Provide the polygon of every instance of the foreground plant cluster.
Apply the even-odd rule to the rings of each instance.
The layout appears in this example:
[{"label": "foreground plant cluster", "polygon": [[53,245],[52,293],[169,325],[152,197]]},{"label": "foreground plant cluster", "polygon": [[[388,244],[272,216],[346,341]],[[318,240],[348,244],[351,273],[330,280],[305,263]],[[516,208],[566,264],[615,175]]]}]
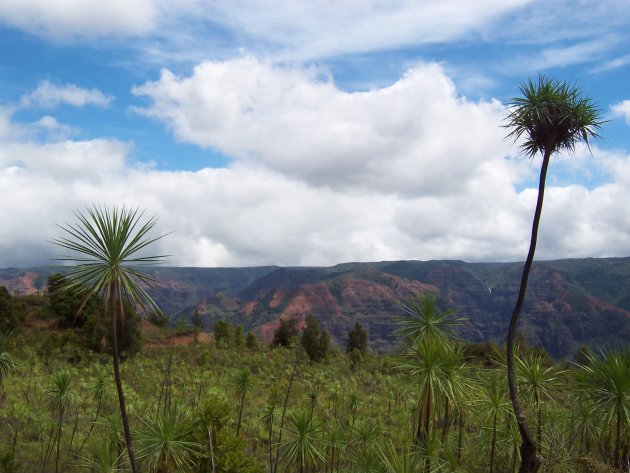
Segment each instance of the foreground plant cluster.
[{"label": "foreground plant cluster", "polygon": [[[405,344],[398,354],[357,358],[333,349],[326,360],[313,364],[300,345],[272,349],[259,343],[256,349],[217,347],[213,342],[171,347],[145,343],[143,351],[122,363],[121,369],[135,450],[142,471],[239,472],[512,472],[518,468],[520,439],[508,397],[502,353],[489,345],[469,346],[452,339],[449,325],[458,323],[454,313],[437,311],[427,320],[421,297],[402,323],[401,340]],[[109,357],[68,343],[51,351],[47,346],[48,332],[34,330],[2,341],[0,360],[10,360],[14,365],[2,364],[3,381],[0,408],[0,471],[125,471],[129,468]],[[597,356],[582,352],[576,363],[553,363],[538,350],[521,350],[517,360],[517,373],[524,406],[544,458],[543,471],[556,472],[619,471],[612,468],[615,463],[626,469],[630,453],[630,354],[612,352]]]}]

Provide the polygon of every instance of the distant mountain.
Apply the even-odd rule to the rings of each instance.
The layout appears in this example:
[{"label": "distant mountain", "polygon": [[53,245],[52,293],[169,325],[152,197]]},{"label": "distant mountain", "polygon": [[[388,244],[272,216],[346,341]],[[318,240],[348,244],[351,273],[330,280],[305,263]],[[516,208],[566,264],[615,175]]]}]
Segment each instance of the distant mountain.
[{"label": "distant mountain", "polygon": [[[503,342],[520,281],[522,263],[467,263],[460,261],[398,261],[371,263],[346,263],[331,267],[292,268],[268,267],[246,268],[151,268],[150,273],[158,282],[149,292],[172,319],[190,319],[195,309],[199,310],[208,329],[219,318],[242,324],[270,341],[280,317],[294,317],[302,324],[307,314],[313,314],[326,328],[338,343],[343,344],[355,321],[360,321],[369,333],[371,348],[379,350],[391,349],[398,342],[395,332],[402,305],[422,290],[440,290],[444,307],[457,307],[468,320],[461,330],[462,338],[476,342],[488,340]],[[609,258],[605,259],[579,259],[535,262],[519,328],[530,344],[543,347],[555,357],[571,356],[581,344],[596,347],[630,344],[630,258]],[[0,269],[0,283],[10,290],[28,293],[45,290],[47,276],[61,268]]]}]

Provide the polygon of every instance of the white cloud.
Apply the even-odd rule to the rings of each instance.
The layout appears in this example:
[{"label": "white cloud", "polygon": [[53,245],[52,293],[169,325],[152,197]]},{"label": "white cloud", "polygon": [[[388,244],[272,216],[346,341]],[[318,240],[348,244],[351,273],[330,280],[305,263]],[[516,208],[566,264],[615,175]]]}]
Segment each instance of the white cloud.
[{"label": "white cloud", "polygon": [[506,73],[514,73],[515,71],[533,73],[549,69],[560,67],[565,67],[577,64],[589,63],[605,59],[618,44],[618,39],[613,36],[605,36],[574,43],[562,43],[562,46],[558,47],[543,48],[529,55],[520,55],[510,58],[502,64],[501,69]]},{"label": "white cloud", "polygon": [[53,108],[59,105],[66,104],[78,107],[82,107],[88,105],[93,105],[101,107],[108,107],[113,100],[113,96],[107,96],[99,90],[94,88],[90,89],[81,88],[73,84],[66,84],[62,86],[58,86],[53,84],[48,81],[42,81],[35,90],[21,97],[21,107],[28,107]]},{"label": "white cloud", "polygon": [[[326,265],[346,261],[457,258],[473,261],[494,260],[521,260],[525,257],[536,194],[535,188],[516,193],[500,167],[490,166],[497,175],[495,182],[482,178],[456,195],[406,196],[311,187],[281,174],[247,164],[240,164],[227,169],[206,169],[195,172],[171,172],[137,168],[125,163],[126,148],[118,143],[101,140],[53,145],[0,144],[0,197],[4,203],[3,224],[0,228],[0,266],[42,264],[60,251],[46,242],[60,233],[54,224],[74,220],[71,211],[95,203],[138,205],[159,216],[158,232],[176,231],[159,243],[155,251],[173,255],[173,263],[182,265],[219,266],[276,264],[293,265]],[[626,178],[591,190],[578,186],[548,187],[537,258],[625,255],[630,241],[630,216],[624,197],[630,190],[630,179]],[[28,158],[20,161],[6,159],[17,152]],[[618,156],[627,163],[629,156]]]},{"label": "white cloud", "polygon": [[414,195],[441,194],[459,191],[488,170],[482,164],[491,161],[502,167],[501,158],[508,153],[509,144],[503,140],[505,132],[501,127],[504,110],[498,101],[472,102],[457,95],[453,84],[437,64],[417,65],[391,86],[364,92],[348,93],[341,90],[321,71],[313,68],[277,67],[248,57],[224,62],[205,62],[198,66],[190,77],[179,77],[165,70],[158,81],[147,83],[134,89],[135,94],[149,97],[151,104],[138,112],[162,121],[172,130],[178,140],[216,149],[240,161],[261,165],[314,186],[358,189]]},{"label": "white cloud", "polygon": [[333,2],[322,0],[114,0],[107,2],[96,0],[6,0],[0,3],[0,22],[46,38],[83,44],[86,39],[99,47],[109,47],[113,43],[97,41],[103,37],[134,38],[133,48],[141,51],[140,60],[163,64],[167,61],[198,62],[209,57],[222,58],[231,57],[241,48],[276,61],[312,60],[362,53],[370,53],[440,43],[453,43],[471,40],[512,45],[549,45],[541,55],[516,64],[535,62],[544,65],[571,64],[581,60],[609,59],[613,41],[599,50],[592,44],[612,31],[621,49],[627,40],[623,32],[630,18],[626,0],[602,0],[595,5],[587,0],[502,0],[464,2],[457,0],[394,0],[386,2],[379,0],[344,0]]},{"label": "white cloud", "polygon": [[592,70],[594,73],[612,70],[622,67],[630,63],[630,54],[626,54],[619,57],[612,59],[604,61],[602,64]]},{"label": "white cloud", "polygon": [[29,126],[34,130],[36,134],[43,134],[45,138],[45,141],[63,141],[74,136],[79,134],[79,130],[76,128],[58,121],[54,116],[46,115]]},{"label": "white cloud", "polygon": [[630,100],[625,100],[621,102],[611,106],[611,110],[615,116],[623,117],[628,125],[630,125]]},{"label": "white cloud", "polygon": [[16,27],[35,34],[56,39],[68,40],[77,37],[83,37],[94,38],[102,36],[121,35],[136,35],[146,33],[154,28],[158,13],[157,2],[152,0],[6,0],[0,3],[0,22]]},{"label": "white cloud", "polygon": [[[225,47],[222,35],[234,36],[243,47],[273,54],[275,59],[302,59],[386,49],[417,44],[458,40],[481,29],[486,25],[518,7],[528,4],[532,0],[492,0],[463,3],[459,0],[398,0],[387,2],[376,0],[345,0],[332,3],[324,0],[258,0],[254,2],[241,0],[217,0],[210,2],[199,0],[113,0],[106,2],[98,0],[9,0],[0,3],[0,21],[38,35],[64,41],[78,41],[106,36],[134,36],[149,40],[142,47],[160,56],[166,54],[187,56],[196,51],[216,52],[216,46]],[[200,34],[206,38],[199,42]]]},{"label": "white cloud", "polygon": [[24,130],[12,122],[12,118],[15,111],[15,107],[5,106],[0,106],[0,140],[6,139],[12,137],[16,139],[24,135]]},{"label": "white cloud", "polygon": [[238,31],[257,42],[261,41],[273,50],[278,51],[276,58],[315,58],[354,52],[381,50],[415,44],[453,41],[473,32],[504,14],[530,2],[526,0],[463,2],[456,0],[425,1],[401,0],[386,2],[375,0],[345,0],[332,3],[322,0],[264,0],[257,2],[257,8],[252,8],[251,3],[243,0],[217,0],[206,11],[206,18],[223,26],[229,31]]},{"label": "white cloud", "polygon": [[[146,84],[138,90],[154,100],[145,112],[169,123],[181,139],[232,151],[237,158],[226,168],[191,172],[161,171],[129,163],[130,145],[112,140],[29,142],[27,134],[14,134],[9,112],[0,113],[0,199],[3,203],[3,224],[0,228],[0,266],[42,264],[59,251],[46,242],[59,234],[55,224],[73,220],[72,211],[93,203],[137,205],[160,217],[158,232],[176,231],[158,244],[157,252],[173,255],[174,264],[204,266],[264,265],[325,265],[348,261],[457,258],[471,261],[522,260],[526,255],[536,194],[534,188],[515,189],[524,173],[536,173],[538,163],[504,158],[509,151],[498,122],[502,106],[493,102],[471,102],[461,97],[437,65],[417,66],[392,86],[352,95],[338,90],[330,79],[319,79],[321,71],[296,67],[278,68],[249,59],[203,65],[188,79],[165,73],[158,82]],[[626,255],[630,242],[630,216],[625,197],[630,191],[630,155],[605,152],[593,147],[593,163],[609,176],[609,182],[588,187],[548,185],[537,258]]]},{"label": "white cloud", "polygon": [[613,43],[610,38],[599,38],[596,40],[589,41],[558,48],[543,49],[539,61],[532,65],[532,69],[537,70],[560,66],[563,67],[584,62],[588,62],[605,55],[611,48],[611,43]]},{"label": "white cloud", "polygon": [[[508,15],[499,22],[495,22],[490,25],[486,34],[493,40],[511,44],[562,44],[565,40],[574,43],[582,43],[594,39],[624,33],[630,17],[627,0],[603,0],[595,3],[589,0],[535,0],[514,11],[512,15]],[[621,40],[622,50],[624,44]]]}]

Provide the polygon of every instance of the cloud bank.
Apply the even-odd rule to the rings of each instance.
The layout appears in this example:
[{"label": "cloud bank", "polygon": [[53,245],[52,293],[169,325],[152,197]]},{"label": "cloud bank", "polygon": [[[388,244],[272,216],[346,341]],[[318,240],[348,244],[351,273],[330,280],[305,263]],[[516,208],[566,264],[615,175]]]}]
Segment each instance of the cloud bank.
[{"label": "cloud bank", "polygon": [[[173,254],[173,264],[197,266],[294,265],[328,265],[341,262],[407,259],[462,259],[470,261],[523,260],[526,254],[536,192],[525,183],[535,180],[538,163],[511,157],[512,148],[501,127],[504,106],[496,101],[471,101],[460,95],[447,75],[435,64],[417,64],[392,85],[354,94],[340,90],[326,71],[298,66],[279,67],[247,57],[235,60],[202,63],[187,77],[164,71],[158,80],[139,85],[134,91],[147,102],[135,111],[165,124],[178,140],[223,152],[231,158],[229,167],[192,171],[163,171],[130,162],[133,145],[109,139],[76,140],[65,137],[35,143],[28,134],[29,125],[16,125],[9,109],[0,109],[0,196],[3,206],[0,234],[0,267],[46,263],[59,251],[47,242],[60,233],[55,224],[73,221],[72,211],[93,204],[141,206],[159,217],[159,232],[175,232],[159,242],[158,253]],[[543,215],[537,258],[626,255],[630,242],[630,213],[625,202],[630,189],[630,161],[624,153],[605,152],[593,147],[593,155],[580,151],[573,161],[560,157],[553,162]],[[606,183],[588,187],[553,182],[553,167],[571,166],[589,162],[591,171],[607,175]]]}]

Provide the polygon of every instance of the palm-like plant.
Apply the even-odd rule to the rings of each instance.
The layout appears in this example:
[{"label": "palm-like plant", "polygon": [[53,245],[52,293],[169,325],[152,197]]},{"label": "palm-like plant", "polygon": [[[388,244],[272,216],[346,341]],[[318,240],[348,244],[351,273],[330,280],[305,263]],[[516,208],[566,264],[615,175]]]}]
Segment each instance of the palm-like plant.
[{"label": "palm-like plant", "polygon": [[350,411],[351,416],[351,420],[350,427],[354,428],[356,417],[358,410],[362,405],[362,400],[356,392],[353,391],[349,393],[347,401],[347,406]]},{"label": "palm-like plant", "polygon": [[0,331],[0,394],[2,391],[2,387],[4,378],[8,375],[16,372],[18,368],[18,364],[13,358],[7,351],[8,347],[8,343],[11,333],[7,332]]},{"label": "palm-like plant", "polygon": [[327,461],[330,468],[330,473],[333,473],[336,464],[338,469],[339,458],[343,452],[346,445],[345,438],[345,432],[341,425],[335,421],[325,429],[324,438],[327,449],[329,453],[329,458]]},{"label": "palm-like plant", "polygon": [[542,435],[542,403],[545,398],[550,398],[554,388],[562,381],[561,376],[567,372],[559,369],[554,365],[545,365],[545,355],[534,353],[530,353],[522,357],[516,357],[516,372],[521,390],[527,394],[533,400],[536,413],[537,443],[540,443]]},{"label": "palm-like plant", "polygon": [[103,444],[98,444],[93,448],[90,456],[78,456],[76,464],[79,468],[95,473],[117,473],[125,471],[122,465],[122,455],[117,455],[113,446],[110,442],[106,442]]},{"label": "palm-like plant", "polygon": [[581,389],[567,398],[571,401],[574,418],[573,428],[571,433],[576,442],[579,437],[578,454],[586,453],[589,456],[591,446],[596,438],[601,434],[600,419],[596,405],[591,398],[590,393],[590,380],[584,370],[579,370],[576,377],[577,385],[587,389]]},{"label": "palm-like plant", "polygon": [[61,371],[54,375],[51,384],[48,389],[49,409],[57,414],[56,452],[55,467],[55,472],[59,471],[59,465],[60,447],[63,421],[65,413],[76,401],[77,395],[76,391],[71,386],[71,377],[69,373],[65,371]]},{"label": "palm-like plant", "polygon": [[335,418],[337,417],[337,405],[342,389],[340,384],[337,381],[330,390],[329,399],[329,407],[328,409],[330,414]]},{"label": "palm-like plant", "polygon": [[382,465],[384,473],[415,473],[423,469],[422,463],[418,460],[418,456],[414,454],[414,452],[407,450],[398,451],[391,443],[387,452],[378,447],[378,452]]},{"label": "palm-like plant", "polygon": [[590,138],[598,136],[597,131],[603,123],[600,119],[601,112],[590,100],[581,96],[581,90],[565,82],[561,82],[540,76],[537,82],[529,81],[521,86],[522,97],[515,98],[508,105],[507,127],[512,130],[507,136],[515,140],[524,139],[521,145],[522,154],[533,157],[541,152],[543,158],[539,182],[538,195],[533,222],[529,250],[523,271],[518,295],[508,328],[507,345],[507,373],[510,396],[522,440],[520,473],[532,473],[537,471],[541,462],[537,445],[529,430],[521,407],[516,384],[514,360],[514,343],[517,325],[524,300],[537,242],[537,237],[544,197],[546,177],[551,155],[562,150],[572,152],[580,141],[588,143]]},{"label": "palm-like plant", "polygon": [[352,430],[353,442],[355,449],[362,451],[369,451],[374,450],[374,448],[377,444],[378,429],[376,423],[365,420],[358,423]]},{"label": "palm-like plant", "polygon": [[276,421],[277,417],[278,405],[276,400],[274,397],[270,397],[264,407],[263,412],[261,419],[263,423],[267,429],[268,435],[268,452],[270,473],[273,471],[273,426]]},{"label": "palm-like plant", "polygon": [[153,472],[172,471],[184,471],[192,468],[195,459],[201,457],[200,447],[197,443],[187,440],[188,433],[183,422],[175,415],[167,412],[165,415],[154,419],[150,418],[143,421],[144,426],[138,433],[137,437],[139,446],[138,457],[142,459],[148,470]]},{"label": "palm-like plant", "polygon": [[[588,364],[581,367],[588,375],[587,382],[588,390],[587,395],[599,409],[607,426],[614,423],[614,466],[618,468],[622,467],[621,451],[623,442],[627,449],[630,444],[630,391],[630,352],[620,353],[614,353],[608,352],[601,359],[591,355]],[[624,430],[626,438],[624,442]]]},{"label": "palm-like plant", "polygon": [[381,469],[381,460],[377,451],[375,450],[357,450],[351,457],[351,471],[354,473],[380,473]]},{"label": "palm-like plant", "polygon": [[426,292],[417,293],[416,299],[401,307],[406,315],[398,320],[401,326],[397,331],[397,334],[401,335],[409,346],[420,340],[429,339],[441,342],[445,342],[454,339],[455,336],[453,330],[462,323],[464,319],[456,315],[460,312],[456,309],[449,309],[442,311],[439,306],[439,294],[436,292]]},{"label": "palm-like plant", "polygon": [[121,416],[114,413],[102,415],[96,424],[96,428],[101,432],[103,439],[112,447],[112,452],[115,446],[118,455],[123,451],[124,443],[124,429],[122,425],[122,421]]},{"label": "palm-like plant", "polygon": [[93,399],[96,401],[97,405],[96,411],[93,419],[91,423],[90,428],[79,449],[80,452],[87,441],[89,439],[98,419],[104,404],[108,395],[108,387],[105,380],[103,376],[98,376],[94,383],[92,387],[92,391]]},{"label": "palm-like plant", "polygon": [[303,473],[311,465],[315,465],[319,462],[325,462],[325,457],[319,445],[320,430],[318,426],[313,423],[313,420],[309,414],[305,412],[295,412],[290,417],[287,432],[289,437],[282,445],[282,451],[287,464],[299,468],[298,472]]},{"label": "palm-like plant", "polygon": [[418,383],[418,391],[419,395],[416,407],[417,423],[414,439],[414,443],[419,446],[426,445],[431,437],[432,427],[435,420],[436,406],[440,400],[445,401],[445,418],[449,403],[455,402],[467,388],[466,380],[458,373],[465,368],[460,351],[446,344],[442,344],[434,339],[427,339],[416,343],[415,347],[406,354],[407,361],[400,366]]},{"label": "palm-like plant", "polygon": [[309,410],[311,417],[312,417],[315,409],[318,405],[319,404],[318,395],[318,391],[314,389],[312,389],[307,393]]},{"label": "palm-like plant", "polygon": [[509,412],[509,405],[507,395],[507,388],[504,383],[505,382],[493,373],[489,379],[481,381],[483,388],[475,401],[481,407],[480,411],[484,414],[485,418],[491,422],[491,430],[492,432],[489,459],[489,473],[494,473],[494,468],[497,442],[498,422],[504,418]]},{"label": "palm-like plant", "polygon": [[68,281],[62,286],[62,290],[77,291],[84,296],[83,306],[93,297],[100,299],[104,317],[109,318],[111,329],[111,333],[114,373],[128,454],[133,473],[139,472],[133,450],[124,394],[120,375],[117,330],[117,321],[125,318],[125,303],[129,303],[160,312],[156,304],[141,286],[140,282],[150,285],[153,279],[137,270],[134,266],[160,263],[166,256],[146,256],[142,254],[148,245],[163,237],[148,237],[157,222],[155,216],[143,222],[143,213],[137,209],[93,207],[86,209],[86,213],[74,212],[79,223],[59,225],[65,235],[52,242],[73,253],[58,259],[78,264],[66,277]]},{"label": "palm-like plant", "polygon": [[234,388],[236,392],[237,397],[239,401],[239,411],[237,427],[236,434],[238,436],[240,432],[242,416],[245,400],[246,394],[252,391],[254,385],[252,375],[249,369],[244,369],[239,371],[234,381]]}]

